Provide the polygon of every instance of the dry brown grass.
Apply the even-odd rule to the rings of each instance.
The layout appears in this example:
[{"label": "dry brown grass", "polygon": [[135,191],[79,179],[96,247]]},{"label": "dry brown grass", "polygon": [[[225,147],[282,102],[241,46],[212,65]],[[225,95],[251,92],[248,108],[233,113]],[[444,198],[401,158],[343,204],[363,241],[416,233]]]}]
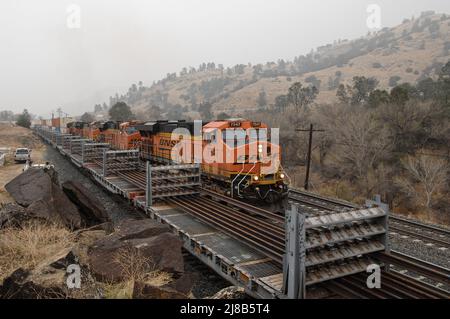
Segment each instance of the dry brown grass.
[{"label": "dry brown grass", "polygon": [[117,283],[106,283],[102,285],[103,295],[104,298],[109,299],[132,299],[133,297],[134,281],[132,280],[128,280],[123,282]]},{"label": "dry brown grass", "polygon": [[[132,299],[133,295],[134,285],[136,281],[135,279],[128,279],[119,283],[107,283],[102,285],[104,298],[109,299]],[[172,281],[172,275],[168,273],[160,271],[155,270],[145,274],[145,275],[141,281],[142,282],[153,286],[160,287]]]},{"label": "dry brown grass", "polygon": [[104,297],[108,299],[129,299],[133,298],[133,294],[134,284],[137,282],[141,282],[155,286],[161,286],[168,283],[172,280],[171,274],[157,270],[150,258],[146,257],[137,249],[133,247],[130,247],[119,250],[114,259],[115,262],[120,265],[124,279],[122,282],[116,283],[107,283],[103,285]]},{"label": "dry brown grass", "polygon": [[0,231],[0,284],[5,277],[18,268],[31,269],[40,263],[53,256],[64,249],[71,247],[73,241],[72,234],[66,229],[60,226],[33,221],[23,225],[22,229],[12,228],[7,228]]}]

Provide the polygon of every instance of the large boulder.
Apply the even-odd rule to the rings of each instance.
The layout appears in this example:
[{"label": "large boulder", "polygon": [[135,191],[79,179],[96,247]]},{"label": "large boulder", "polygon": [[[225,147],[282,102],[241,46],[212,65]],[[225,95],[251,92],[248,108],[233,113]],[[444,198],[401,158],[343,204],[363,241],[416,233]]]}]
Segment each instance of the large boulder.
[{"label": "large boulder", "polygon": [[197,276],[191,273],[184,273],[182,276],[175,280],[163,286],[163,288],[169,288],[187,296],[191,294],[194,283],[196,281],[197,277]]},{"label": "large boulder", "polygon": [[51,196],[52,188],[52,184],[57,182],[56,172],[52,169],[40,169],[32,168],[25,171],[6,184],[5,188],[18,204],[22,206],[27,207],[33,203],[33,202],[47,198]]},{"label": "large boulder", "polygon": [[[89,246],[102,237],[106,236],[107,232],[101,229],[85,230],[77,231],[74,235],[74,243],[69,247],[64,248],[54,252],[50,257],[43,260],[31,269],[18,268],[3,280],[3,284],[0,287],[0,299],[12,298],[17,299],[80,298],[95,298],[99,297],[99,291],[96,283],[93,279],[87,266],[87,253]],[[81,275],[81,289],[67,287],[67,273],[68,265],[80,265]]]},{"label": "large boulder", "polygon": [[39,200],[35,202],[28,206],[26,210],[29,215],[55,223],[66,226],[71,229],[78,229],[84,227],[84,223],[81,216],[76,208],[69,200],[69,203],[73,205],[68,205],[66,209],[62,206],[58,205],[58,202],[66,202],[57,196],[56,196],[48,200]]},{"label": "large boulder", "polygon": [[19,299],[38,299],[61,298],[66,298],[69,292],[66,283],[66,267],[70,264],[75,263],[75,256],[71,253],[70,249],[64,249],[47,260],[42,262],[31,270],[27,270],[20,268],[14,271],[11,275],[4,279],[3,284],[0,288],[0,298],[4,299],[8,298]]},{"label": "large boulder", "polygon": [[135,239],[140,239],[147,238],[159,235],[170,231],[170,226],[163,224],[150,219],[134,220],[136,219],[126,219],[121,222],[115,226],[115,235],[119,237],[122,241],[126,240]]},{"label": "large boulder", "polygon": [[[0,288],[0,299],[39,299],[62,298],[66,296],[60,282],[56,285],[50,284],[48,280],[46,285],[44,286],[29,279],[31,272],[20,268],[4,279],[3,284]],[[62,280],[64,276],[58,277]],[[61,274],[63,272],[55,270]],[[49,277],[48,273],[46,276]]]},{"label": "large boulder", "polygon": [[0,204],[0,229],[8,227],[19,227],[25,222],[33,218],[33,216],[31,216],[27,213],[25,208],[15,203],[8,203],[4,204]]},{"label": "large boulder", "polygon": [[148,271],[159,270],[172,273],[179,274],[183,273],[184,269],[183,257],[181,252],[182,244],[178,237],[171,233],[169,226],[161,224],[150,219],[142,220],[125,220],[116,226],[116,231],[110,235],[100,239],[94,243],[88,251],[89,265],[93,275],[99,280],[107,282],[118,282],[126,279],[128,268],[127,261],[121,262],[121,258],[126,254],[142,263],[143,271]]},{"label": "large boulder", "polygon": [[102,204],[98,199],[91,195],[90,191],[80,183],[75,181],[67,181],[62,184],[62,188],[64,193],[68,196],[71,201],[77,205],[85,220],[88,225],[94,225],[100,223],[110,222],[111,221],[104,206]]},{"label": "large boulder", "polygon": [[26,210],[27,214],[48,220],[48,221],[61,224],[73,229],[78,229],[82,227],[86,224],[77,208],[62,191],[59,185],[56,171],[52,168],[48,169],[34,168],[30,168],[19,175],[7,184],[5,188],[17,203],[27,208]]},{"label": "large boulder", "polygon": [[71,252],[77,257],[78,261],[81,265],[89,265],[89,259],[88,252],[91,246],[97,241],[103,238],[111,233],[110,228],[110,223],[105,223],[92,228],[80,230],[74,233],[74,240],[75,242]]}]

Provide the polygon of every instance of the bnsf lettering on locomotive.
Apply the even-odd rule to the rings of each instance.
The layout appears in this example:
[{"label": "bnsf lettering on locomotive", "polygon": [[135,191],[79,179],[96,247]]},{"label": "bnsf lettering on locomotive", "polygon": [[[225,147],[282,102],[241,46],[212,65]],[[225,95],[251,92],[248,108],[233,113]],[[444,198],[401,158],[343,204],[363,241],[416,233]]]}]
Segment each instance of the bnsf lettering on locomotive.
[{"label": "bnsf lettering on locomotive", "polygon": [[173,147],[179,142],[176,140],[171,140],[161,139],[160,142],[160,146]]}]

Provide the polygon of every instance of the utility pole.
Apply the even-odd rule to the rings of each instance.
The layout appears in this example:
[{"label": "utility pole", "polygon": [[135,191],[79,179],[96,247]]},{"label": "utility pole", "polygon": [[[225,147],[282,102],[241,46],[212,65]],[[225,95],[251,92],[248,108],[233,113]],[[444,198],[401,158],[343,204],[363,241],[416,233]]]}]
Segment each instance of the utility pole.
[{"label": "utility pole", "polygon": [[305,190],[308,190],[309,182],[310,166],[311,162],[312,142],[313,136],[313,132],[325,132],[325,130],[318,129],[314,129],[312,122],[309,129],[296,129],[296,131],[303,132],[309,132],[309,140],[307,158],[307,165],[305,178],[304,187]]},{"label": "utility pole", "polygon": [[62,118],[61,120],[62,114],[62,108],[58,108],[57,110],[59,118],[58,120],[59,128],[59,132],[61,132],[61,122]]}]

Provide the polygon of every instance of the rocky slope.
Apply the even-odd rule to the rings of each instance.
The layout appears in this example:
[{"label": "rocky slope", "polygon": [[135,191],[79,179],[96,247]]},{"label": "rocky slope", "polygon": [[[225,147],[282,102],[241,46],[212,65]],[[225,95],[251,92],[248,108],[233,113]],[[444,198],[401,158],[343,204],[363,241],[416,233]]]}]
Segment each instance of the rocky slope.
[{"label": "rocky slope", "polygon": [[[132,219],[125,219],[113,226],[104,207],[82,184],[72,181],[59,185],[57,173],[53,168],[46,169],[30,168],[8,183],[5,187],[16,203],[0,204],[0,298],[92,298],[113,297],[154,298],[188,298],[193,284],[190,274],[185,272],[181,241],[171,232],[169,227],[149,219],[138,220]],[[80,275],[80,285],[70,286],[72,269],[78,268]]]}]

